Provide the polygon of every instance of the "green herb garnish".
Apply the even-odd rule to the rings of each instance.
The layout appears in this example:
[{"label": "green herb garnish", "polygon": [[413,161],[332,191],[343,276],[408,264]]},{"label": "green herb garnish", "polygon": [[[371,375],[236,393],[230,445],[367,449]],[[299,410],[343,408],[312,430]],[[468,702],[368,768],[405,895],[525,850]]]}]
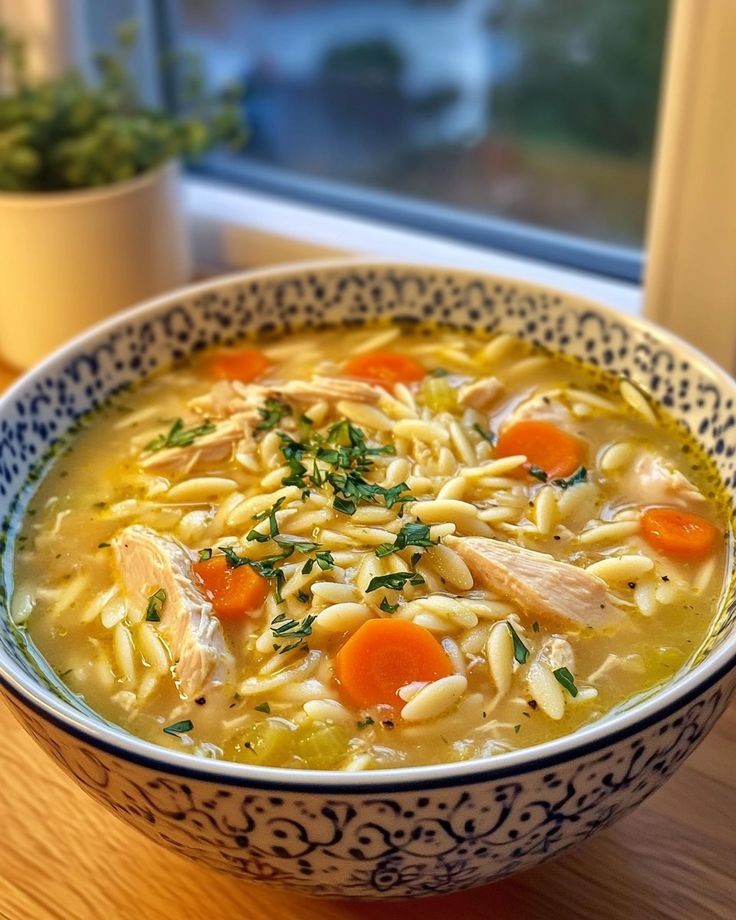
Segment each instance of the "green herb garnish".
[{"label": "green herb garnish", "polygon": [[357,728],[360,730],[364,728],[374,724],[374,720],[369,715],[367,717],[357,722]]},{"label": "green herb garnish", "polygon": [[398,603],[394,604],[389,603],[388,599],[385,595],[379,605],[379,609],[387,613],[393,613],[398,609],[399,605]]},{"label": "green herb garnish", "polygon": [[413,572],[397,572],[382,576],[376,576],[372,578],[367,587],[366,593],[370,593],[381,588],[387,588],[395,590],[401,590],[408,583],[412,585],[420,585],[424,583],[424,579],[419,573]]},{"label": "green herb garnish", "polygon": [[440,541],[431,539],[429,526],[420,522],[404,524],[397,533],[394,543],[387,543],[377,546],[375,550],[376,556],[381,557],[400,551],[409,546],[428,547],[437,545]]},{"label": "green herb garnish", "polygon": [[268,702],[263,702],[253,708],[257,711],[266,714],[270,714],[271,710]]},{"label": "green herb garnish", "polygon": [[164,603],[166,599],[166,592],[164,588],[160,588],[148,598],[146,610],[145,620],[149,622],[159,622],[161,618],[161,614]]},{"label": "green herb garnish", "polygon": [[[276,518],[276,513],[282,506],[286,498],[282,496],[274,504],[271,508],[263,512],[253,515],[253,520],[259,522],[269,519],[269,534],[270,538],[276,537],[279,533],[278,524]],[[251,539],[250,533],[247,539]]]},{"label": "green herb garnish", "polygon": [[177,735],[191,731],[194,728],[192,720],[185,720],[179,721],[163,729],[164,733],[176,736]]},{"label": "green herb garnish", "polygon": [[490,431],[484,430],[478,423],[474,423],[472,427],[480,436],[492,446],[495,446],[497,442],[497,435]]},{"label": "green herb garnish", "polygon": [[547,482],[548,478],[548,475],[545,470],[533,464],[528,467],[528,473],[533,477],[538,480],[542,482]]},{"label": "green herb garnish", "polygon": [[212,557],[212,549],[213,548],[210,547],[201,549],[198,553],[199,559],[200,562],[209,561]]},{"label": "green herb garnish", "polygon": [[511,623],[507,621],[506,624],[509,630],[513,640],[514,650],[514,658],[519,664],[523,664],[527,661],[529,654],[529,650],[524,644]]},{"label": "green herb garnish", "polygon": [[313,558],[308,559],[302,569],[302,574],[311,574],[315,564],[323,571],[328,570],[334,566],[334,560],[330,551],[318,551]]},{"label": "green herb garnish", "polygon": [[553,671],[554,676],[557,680],[570,694],[573,698],[577,696],[579,692],[575,684],[574,677],[568,669],[564,667],[560,667]]},{"label": "green herb garnish", "polygon": [[198,426],[186,429],[182,418],[177,418],[167,433],[162,433],[145,445],[144,451],[156,452],[166,448],[185,447],[189,446],[198,438],[211,433],[215,430],[216,426],[208,420]]},{"label": "green herb garnish", "polygon": [[553,484],[563,489],[563,490],[583,482],[587,481],[587,468],[581,465],[576,472],[566,479],[557,479],[553,480]]},{"label": "green herb garnish", "polygon": [[255,431],[269,431],[282,421],[283,418],[292,414],[291,406],[281,401],[274,399],[266,399],[263,406],[257,410],[263,420],[255,427]]},{"label": "green herb garnish", "polygon": [[[303,644],[306,638],[312,634],[312,626],[316,619],[315,615],[308,615],[301,621],[290,619],[283,615],[279,615],[272,620],[271,629],[274,637],[278,639],[289,639],[296,640],[283,647],[274,642],[274,649],[283,654],[296,648]],[[274,623],[280,624],[274,627]]]},{"label": "green herb garnish", "polygon": [[112,545],[108,542],[100,542],[102,543],[98,543],[97,548],[108,548]]}]

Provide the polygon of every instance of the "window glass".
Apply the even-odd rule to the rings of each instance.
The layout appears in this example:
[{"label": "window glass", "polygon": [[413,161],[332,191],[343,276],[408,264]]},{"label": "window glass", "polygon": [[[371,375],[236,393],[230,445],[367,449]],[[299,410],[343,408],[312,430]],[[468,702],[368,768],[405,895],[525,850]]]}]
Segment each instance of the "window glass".
[{"label": "window glass", "polygon": [[252,138],[241,157],[244,164],[265,164],[293,178],[327,180],[455,208],[459,216],[505,218],[535,227],[572,234],[594,243],[639,247],[642,242],[667,8],[664,0],[350,0],[182,0],[170,4],[165,31],[172,45],[201,52],[213,81],[234,78],[245,81]]}]

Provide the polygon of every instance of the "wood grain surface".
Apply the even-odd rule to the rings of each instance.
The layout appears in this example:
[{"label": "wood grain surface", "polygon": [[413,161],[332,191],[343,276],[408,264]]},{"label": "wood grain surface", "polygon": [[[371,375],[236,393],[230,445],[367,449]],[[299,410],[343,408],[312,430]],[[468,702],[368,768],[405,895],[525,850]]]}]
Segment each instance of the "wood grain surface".
[{"label": "wood grain surface", "polygon": [[[314,900],[251,884],[197,865],[148,841],[82,792],[21,729],[5,706],[0,702],[0,917],[4,920],[237,920],[486,920],[646,920],[669,918],[688,920],[734,920],[736,916],[736,708],[733,704],[710,735],[663,789],[652,796],[637,811],[577,849],[538,868],[491,886],[440,898],[396,904]],[[12,371],[0,365],[0,389],[12,379]]]}]

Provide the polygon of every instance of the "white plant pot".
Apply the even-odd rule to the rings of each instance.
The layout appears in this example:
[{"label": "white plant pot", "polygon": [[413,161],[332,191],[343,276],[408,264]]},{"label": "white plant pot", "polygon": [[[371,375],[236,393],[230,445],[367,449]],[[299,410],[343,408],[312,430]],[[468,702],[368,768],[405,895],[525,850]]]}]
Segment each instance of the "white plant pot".
[{"label": "white plant pot", "polygon": [[189,242],[182,212],[178,163],[172,162],[133,180],[91,190],[47,193],[0,193],[0,355],[14,366],[30,366],[71,336],[104,317],[141,300],[187,282],[190,276]]}]

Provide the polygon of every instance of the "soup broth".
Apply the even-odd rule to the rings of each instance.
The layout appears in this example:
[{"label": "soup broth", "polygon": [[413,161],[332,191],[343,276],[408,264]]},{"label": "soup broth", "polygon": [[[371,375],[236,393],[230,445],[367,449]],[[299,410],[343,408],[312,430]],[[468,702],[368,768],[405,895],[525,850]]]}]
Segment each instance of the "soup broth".
[{"label": "soup broth", "polygon": [[480,758],[550,740],[605,716],[671,678],[693,658],[714,620],[730,550],[727,510],[717,477],[699,448],[631,383],[533,348],[506,334],[488,340],[455,331],[390,328],[306,333],[206,354],[130,389],[89,418],[57,458],[37,491],[16,548],[12,615],[71,690],[104,716],[144,739],[201,756],[262,765],[355,771]]}]

